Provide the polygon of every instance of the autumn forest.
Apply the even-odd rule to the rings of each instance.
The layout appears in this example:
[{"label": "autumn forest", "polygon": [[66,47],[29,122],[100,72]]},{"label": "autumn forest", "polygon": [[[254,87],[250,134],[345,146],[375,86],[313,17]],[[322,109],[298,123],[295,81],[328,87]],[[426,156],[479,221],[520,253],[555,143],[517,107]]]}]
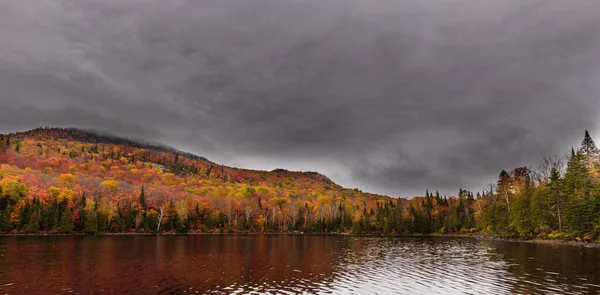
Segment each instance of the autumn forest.
[{"label": "autumn forest", "polygon": [[25,132],[0,135],[0,233],[27,233],[145,233],[256,232],[375,233],[393,234],[430,233],[473,233],[505,237],[595,241],[600,240],[600,153],[586,130],[582,146],[572,149],[566,156],[542,156],[539,166],[534,168],[524,167],[501,171],[496,182],[483,185],[480,191],[458,190],[455,196],[442,195],[434,189],[411,199],[393,198],[341,187],[318,172],[294,172],[281,169],[266,171],[242,169],[216,164],[205,158],[158,145],[146,144],[78,129],[39,128]]}]

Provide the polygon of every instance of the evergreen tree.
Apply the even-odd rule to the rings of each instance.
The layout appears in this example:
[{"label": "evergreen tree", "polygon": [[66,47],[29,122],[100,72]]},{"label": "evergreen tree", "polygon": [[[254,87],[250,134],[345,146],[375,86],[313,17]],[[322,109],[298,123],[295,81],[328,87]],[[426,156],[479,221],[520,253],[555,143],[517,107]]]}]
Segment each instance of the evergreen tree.
[{"label": "evergreen tree", "polygon": [[564,212],[565,212],[564,224],[571,233],[578,235],[591,228],[592,214],[589,210],[589,201],[591,191],[593,187],[592,181],[586,161],[586,157],[581,150],[572,154],[569,160],[564,178],[563,193],[567,196],[567,200]]},{"label": "evergreen tree", "polygon": [[590,158],[594,159],[598,157],[599,153],[599,151],[590,135],[588,131],[586,129],[585,134],[580,150],[583,154]]},{"label": "evergreen tree", "polygon": [[73,213],[70,208],[66,207],[63,212],[61,220],[60,231],[63,233],[70,233],[72,232],[74,228],[74,224]]},{"label": "evergreen tree", "polygon": [[512,179],[511,175],[506,171],[502,170],[499,176],[499,179],[497,185],[497,191],[505,201],[507,210],[510,216],[510,203],[511,195],[510,197]]},{"label": "evergreen tree", "polygon": [[26,227],[26,232],[31,233],[35,233],[39,232],[40,228],[40,220],[41,218],[39,209],[33,211],[30,215],[28,223]]},{"label": "evergreen tree", "polygon": [[561,208],[564,208],[562,193],[562,181],[560,173],[556,168],[552,168],[551,170],[549,183],[547,185],[547,189],[552,199],[553,203],[553,209],[555,207],[558,230],[562,232],[562,215]]},{"label": "evergreen tree", "polygon": [[404,225],[403,214],[403,209],[399,202],[398,200],[398,202],[395,206],[393,212],[393,221],[396,233],[401,233],[405,231]]},{"label": "evergreen tree", "polygon": [[521,237],[525,237],[530,236],[534,232],[535,228],[533,228],[531,214],[531,204],[532,200],[530,192],[522,192],[517,195],[513,204],[512,216],[513,224],[517,232]]},{"label": "evergreen tree", "polygon": [[145,198],[144,187],[142,186],[140,195],[139,202],[142,208],[146,211],[147,207]]},{"label": "evergreen tree", "polygon": [[25,202],[25,204],[24,208],[20,211],[20,216],[16,225],[17,230],[23,230],[25,231],[32,211],[32,207],[30,202]]},{"label": "evergreen tree", "polygon": [[13,225],[9,222],[10,219],[11,207],[9,203],[5,209],[6,210],[0,211],[0,232],[9,232],[13,229]]},{"label": "evergreen tree", "polygon": [[86,219],[84,225],[84,232],[88,234],[94,234],[98,232],[98,221],[97,214],[95,210],[89,210],[86,214]]},{"label": "evergreen tree", "polygon": [[108,224],[107,216],[101,212],[96,211],[97,228],[98,232],[102,232],[106,230],[107,228],[107,222]]},{"label": "evergreen tree", "polygon": [[581,151],[575,152],[573,149],[568,162],[566,171],[564,179],[564,188],[567,194],[572,195],[576,192],[583,193],[583,191],[589,190],[590,184],[590,178],[589,171],[585,162],[585,155]]}]

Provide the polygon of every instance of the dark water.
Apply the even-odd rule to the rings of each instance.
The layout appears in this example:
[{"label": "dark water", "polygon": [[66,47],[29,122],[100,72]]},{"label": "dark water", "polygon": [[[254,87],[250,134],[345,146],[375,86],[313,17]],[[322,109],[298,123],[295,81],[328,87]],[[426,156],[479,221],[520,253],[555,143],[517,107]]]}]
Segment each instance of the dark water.
[{"label": "dark water", "polygon": [[0,294],[274,294],[471,294],[597,294],[600,290],[600,250],[579,247],[475,240],[467,238],[421,237],[406,237],[402,238],[292,235],[194,235],[190,236],[110,236],[0,237]]}]

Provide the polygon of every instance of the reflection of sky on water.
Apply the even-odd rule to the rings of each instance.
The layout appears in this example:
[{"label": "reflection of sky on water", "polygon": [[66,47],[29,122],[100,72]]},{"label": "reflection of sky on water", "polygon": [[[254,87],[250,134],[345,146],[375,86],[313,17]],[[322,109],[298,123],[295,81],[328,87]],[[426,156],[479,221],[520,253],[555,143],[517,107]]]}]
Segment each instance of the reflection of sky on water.
[{"label": "reflection of sky on water", "polygon": [[335,293],[384,294],[501,294],[509,292],[510,286],[502,282],[500,278],[510,276],[507,270],[507,264],[501,260],[490,260],[487,248],[476,243],[471,240],[461,239],[442,240],[436,239],[386,239],[376,238],[362,240],[358,238],[351,242],[353,246],[346,254],[346,259],[342,263],[344,271],[339,272],[339,276],[332,285]]}]

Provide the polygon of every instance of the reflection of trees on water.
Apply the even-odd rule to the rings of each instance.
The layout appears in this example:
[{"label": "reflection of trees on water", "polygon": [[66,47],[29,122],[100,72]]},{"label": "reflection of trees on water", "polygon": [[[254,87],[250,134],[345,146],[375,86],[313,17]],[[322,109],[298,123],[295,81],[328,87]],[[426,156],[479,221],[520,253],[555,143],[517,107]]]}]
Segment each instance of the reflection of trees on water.
[{"label": "reflection of trees on water", "polygon": [[[2,264],[11,266],[11,280],[19,282],[27,282],[28,288],[41,294],[53,290],[60,291],[67,288],[83,294],[93,291],[103,293],[133,291],[155,293],[180,293],[185,290],[189,293],[202,293],[213,290],[230,291],[241,288],[246,291],[272,289],[282,289],[311,291],[328,282],[331,282],[339,252],[343,250],[335,238],[329,238],[286,235],[240,235],[222,236],[200,235],[196,236],[165,236],[159,237],[145,236],[93,237],[53,237],[49,239],[34,237],[31,242],[31,249],[22,257],[11,255]],[[8,240],[10,248],[23,247],[23,237]]]},{"label": "reflection of trees on water", "polygon": [[14,293],[39,294],[76,292],[106,294],[184,294],[203,294],[212,291],[229,294],[236,290],[246,293],[253,291],[260,293],[280,291],[316,293],[320,291],[415,294],[444,294],[469,290],[484,294],[597,293],[600,288],[600,250],[566,246],[425,237],[399,238],[296,235],[199,235],[195,236],[124,236],[6,237],[0,238],[0,293]]},{"label": "reflection of trees on water", "polygon": [[332,245],[320,245],[319,243],[334,243],[334,240],[321,239],[311,242],[309,238],[289,235],[283,236],[257,235],[259,236],[224,236],[217,238],[213,236],[200,236],[196,238],[176,237],[163,237],[160,241],[164,243],[158,260],[164,263],[164,268],[169,270],[172,280],[188,280],[181,283],[187,287],[192,287],[196,290],[221,290],[226,287],[239,288],[245,288],[247,292],[252,287],[263,289],[274,288],[284,288],[289,285],[300,286],[304,285],[308,288],[314,287],[307,283],[333,271],[334,259],[328,252],[333,249]]}]

